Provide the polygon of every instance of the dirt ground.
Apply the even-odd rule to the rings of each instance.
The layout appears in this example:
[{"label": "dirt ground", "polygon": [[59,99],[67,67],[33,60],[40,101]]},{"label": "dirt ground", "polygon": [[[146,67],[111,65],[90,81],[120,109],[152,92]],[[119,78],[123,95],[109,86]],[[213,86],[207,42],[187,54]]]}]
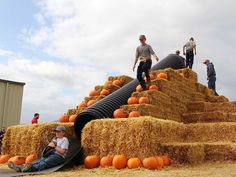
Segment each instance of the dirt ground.
[{"label": "dirt ground", "polygon": [[[37,177],[93,177],[236,177],[236,162],[216,162],[212,163],[206,163],[197,165],[189,166],[173,166],[159,170],[147,170],[142,168],[137,170],[124,169],[122,170],[116,170],[112,168],[101,168],[91,169],[89,170],[82,167],[83,166],[77,167],[64,169],[63,171],[56,172],[44,175],[37,175]],[[0,168],[6,168],[6,166],[1,165]]]}]

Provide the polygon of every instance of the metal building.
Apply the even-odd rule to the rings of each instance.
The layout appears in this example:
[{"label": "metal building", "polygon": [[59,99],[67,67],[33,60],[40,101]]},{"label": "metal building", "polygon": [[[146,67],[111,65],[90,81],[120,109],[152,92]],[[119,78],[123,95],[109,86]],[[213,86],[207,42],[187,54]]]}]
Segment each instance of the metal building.
[{"label": "metal building", "polygon": [[25,83],[12,81],[0,79],[0,128],[5,127],[7,127],[11,125],[15,125],[20,123],[21,111],[23,94],[23,90]]}]

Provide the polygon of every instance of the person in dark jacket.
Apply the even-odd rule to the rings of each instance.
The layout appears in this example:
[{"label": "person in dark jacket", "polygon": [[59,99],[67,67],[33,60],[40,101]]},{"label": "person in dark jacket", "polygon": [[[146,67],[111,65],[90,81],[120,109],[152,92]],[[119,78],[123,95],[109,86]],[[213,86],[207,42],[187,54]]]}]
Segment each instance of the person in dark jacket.
[{"label": "person in dark jacket", "polygon": [[216,74],[214,66],[212,62],[209,62],[211,61],[207,59],[203,62],[207,67],[207,76],[208,84],[208,88],[212,89],[214,92],[215,96],[218,96],[218,93],[216,91],[216,83],[215,85],[216,79]]}]

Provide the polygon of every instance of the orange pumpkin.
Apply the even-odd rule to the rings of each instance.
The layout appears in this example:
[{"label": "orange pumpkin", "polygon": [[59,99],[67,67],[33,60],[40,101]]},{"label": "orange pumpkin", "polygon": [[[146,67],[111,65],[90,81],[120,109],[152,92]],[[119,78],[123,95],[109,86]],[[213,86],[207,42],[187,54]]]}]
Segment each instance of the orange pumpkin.
[{"label": "orange pumpkin", "polygon": [[59,122],[69,122],[69,116],[65,114],[61,116],[60,115]]},{"label": "orange pumpkin", "polygon": [[90,155],[92,156],[87,156],[84,160],[85,167],[90,169],[98,167],[100,164],[100,160],[99,156],[95,155]]},{"label": "orange pumpkin", "polygon": [[100,166],[103,167],[107,167],[112,166],[112,163],[113,157],[109,155],[102,157],[100,161]]},{"label": "orange pumpkin", "polygon": [[130,158],[127,163],[128,168],[132,169],[135,168],[140,168],[142,163],[140,159],[138,158]]},{"label": "orange pumpkin", "polygon": [[112,166],[117,169],[127,168],[126,167],[127,163],[127,159],[125,155],[115,155],[112,162]]},{"label": "orange pumpkin", "polygon": [[136,88],[136,91],[139,92],[143,91],[142,87],[140,86],[142,85],[138,85]]},{"label": "orange pumpkin", "polygon": [[135,97],[130,97],[127,102],[129,105],[136,104],[138,104],[138,99]]},{"label": "orange pumpkin", "polygon": [[150,80],[154,80],[156,78],[154,74],[152,73],[150,73],[149,76],[150,76]]},{"label": "orange pumpkin", "polygon": [[139,111],[131,111],[128,116],[129,117],[140,117],[141,115]]},{"label": "orange pumpkin", "polygon": [[154,157],[156,158],[158,166],[159,167],[156,167],[160,169],[163,168],[164,164],[163,158],[160,156],[158,156]]},{"label": "orange pumpkin", "polygon": [[90,91],[89,96],[99,96],[99,92],[95,90],[91,90],[93,91]]},{"label": "orange pumpkin", "polygon": [[124,111],[124,109],[119,108],[121,109],[116,109],[113,114],[114,118],[125,118],[129,115]]},{"label": "orange pumpkin", "polygon": [[15,156],[14,158],[13,156],[12,162],[17,165],[21,165],[25,163],[25,159],[27,158],[20,156]]},{"label": "orange pumpkin", "polygon": [[168,77],[166,73],[162,72],[158,74],[157,77],[159,79],[168,79]]},{"label": "orange pumpkin", "polygon": [[82,109],[82,108],[86,108],[87,106],[85,102],[81,102],[77,107],[77,108]]},{"label": "orange pumpkin", "polygon": [[149,104],[150,102],[148,97],[140,97],[138,101],[139,101],[139,104]]},{"label": "orange pumpkin", "polygon": [[87,107],[88,107],[94,104],[95,102],[96,104],[96,100],[89,100],[87,103]]},{"label": "orange pumpkin", "polygon": [[0,160],[0,164],[8,162],[9,159],[11,158],[10,155],[6,154],[7,155],[1,155]]},{"label": "orange pumpkin", "polygon": [[109,90],[105,89],[102,89],[102,91],[100,93],[101,96],[106,96],[110,94]]},{"label": "orange pumpkin", "polygon": [[149,90],[158,90],[158,86],[156,85],[150,85],[149,88]]},{"label": "orange pumpkin", "polygon": [[38,157],[34,154],[30,154],[32,155],[27,156],[25,160],[25,163],[30,163],[36,160],[37,158]]},{"label": "orange pumpkin", "polygon": [[75,113],[74,115],[70,115],[69,120],[69,122],[75,122],[75,120],[77,116]]},{"label": "orange pumpkin", "polygon": [[112,82],[113,85],[121,87],[122,85],[122,84],[121,80],[117,79]]},{"label": "orange pumpkin", "polygon": [[149,169],[157,169],[158,165],[157,161],[155,157],[147,157],[149,158],[144,158],[142,162],[144,167],[144,168]]},{"label": "orange pumpkin", "polygon": [[171,165],[171,160],[168,155],[163,155],[162,158],[163,160],[164,166],[168,166]]}]

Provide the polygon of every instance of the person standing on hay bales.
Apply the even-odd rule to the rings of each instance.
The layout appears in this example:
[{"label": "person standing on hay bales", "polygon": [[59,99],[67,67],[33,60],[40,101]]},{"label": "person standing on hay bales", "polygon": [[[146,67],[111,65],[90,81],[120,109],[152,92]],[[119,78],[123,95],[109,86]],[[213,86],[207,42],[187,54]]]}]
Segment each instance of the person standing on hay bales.
[{"label": "person standing on hay bales", "polygon": [[196,56],[196,42],[195,44],[194,39],[192,36],[187,43],[183,46],[183,54],[186,55],[186,67],[192,69],[193,64],[194,60],[194,53]]},{"label": "person standing on hay bales", "polygon": [[214,66],[212,62],[209,62],[211,61],[207,59],[202,63],[205,64],[207,67],[207,76],[208,84],[208,88],[213,90],[216,97],[217,95],[218,97],[218,93],[216,91],[216,83],[215,85],[216,79],[216,74]]},{"label": "person standing on hay bales", "polygon": [[140,61],[137,70],[137,78],[143,90],[147,90],[145,81],[142,76],[142,75],[144,72],[146,77],[147,83],[148,84],[150,84],[150,79],[149,72],[152,64],[151,55],[153,55],[158,62],[159,60],[159,59],[155,53],[150,45],[146,44],[146,39],[145,35],[140,35],[139,38],[141,45],[137,47],[136,51],[136,55],[135,60],[133,67],[133,71],[135,70],[136,62],[137,64],[138,60]]},{"label": "person standing on hay bales", "polygon": [[32,119],[31,123],[32,121],[32,124],[37,124],[38,122],[39,117],[39,113],[35,113],[33,118]]},{"label": "person standing on hay bales", "polygon": [[31,172],[40,171],[57,166],[63,163],[64,163],[67,152],[68,151],[69,143],[68,139],[64,136],[65,134],[65,130],[66,130],[64,126],[57,126],[55,130],[54,131],[56,134],[56,138],[51,141],[45,149],[49,149],[48,150],[46,153],[44,150],[43,155],[43,157],[42,157],[38,160],[37,161],[32,163],[28,163],[24,165],[16,165],[12,162],[8,162],[8,167],[18,172]]}]

